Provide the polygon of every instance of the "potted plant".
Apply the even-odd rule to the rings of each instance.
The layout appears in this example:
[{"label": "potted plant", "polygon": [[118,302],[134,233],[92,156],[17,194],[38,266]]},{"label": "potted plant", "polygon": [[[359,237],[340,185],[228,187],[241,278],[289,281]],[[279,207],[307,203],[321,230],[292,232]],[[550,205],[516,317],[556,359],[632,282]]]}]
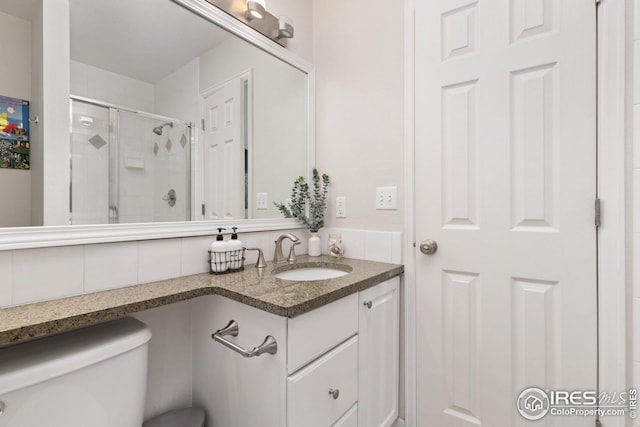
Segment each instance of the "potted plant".
[{"label": "potted plant", "polygon": [[324,217],[330,180],[327,174],[320,175],[315,167],[312,173],[312,179],[313,191],[310,192],[309,185],[304,177],[300,176],[294,183],[291,196],[291,202],[287,205],[280,203],[274,202],[274,204],[286,218],[297,218],[308,228],[311,233],[311,237],[309,238],[308,251],[309,256],[321,256],[321,243],[317,233],[324,225]]}]

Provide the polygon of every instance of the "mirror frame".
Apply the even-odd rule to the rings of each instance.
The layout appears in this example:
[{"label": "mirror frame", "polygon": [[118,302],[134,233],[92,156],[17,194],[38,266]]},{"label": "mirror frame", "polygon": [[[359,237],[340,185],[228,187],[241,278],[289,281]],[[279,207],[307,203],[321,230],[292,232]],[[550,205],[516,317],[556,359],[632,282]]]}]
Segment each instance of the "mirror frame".
[{"label": "mirror frame", "polygon": [[[297,219],[274,219],[239,219],[235,220],[150,223],[135,223],[125,224],[42,226],[28,227],[0,228],[0,251],[8,250],[131,241],[216,235],[216,226],[225,227],[238,226],[240,233],[305,228]],[[315,161],[315,70],[311,64],[204,0],[168,0],[182,6],[270,54],[307,74],[307,156],[305,168],[309,178]]]}]

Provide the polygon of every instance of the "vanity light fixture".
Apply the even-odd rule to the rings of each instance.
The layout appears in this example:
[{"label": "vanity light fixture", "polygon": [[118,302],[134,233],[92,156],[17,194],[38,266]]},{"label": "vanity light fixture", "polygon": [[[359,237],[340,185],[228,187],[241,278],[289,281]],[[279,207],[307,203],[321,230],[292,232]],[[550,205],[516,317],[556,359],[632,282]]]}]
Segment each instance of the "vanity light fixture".
[{"label": "vanity light fixture", "polygon": [[293,38],[294,32],[293,22],[289,17],[281,15],[278,19],[278,29],[275,37],[279,39],[284,38]]},{"label": "vanity light fixture", "polygon": [[249,21],[256,19],[263,19],[266,13],[266,9],[265,0],[246,0],[247,10],[245,16]]},{"label": "vanity light fixture", "polygon": [[[294,25],[291,19],[286,16],[277,16],[269,12],[266,8],[265,0],[205,0],[205,1],[222,10],[236,19],[260,33],[281,46],[286,48],[288,40],[294,37]],[[181,2],[186,0],[175,0]]]}]

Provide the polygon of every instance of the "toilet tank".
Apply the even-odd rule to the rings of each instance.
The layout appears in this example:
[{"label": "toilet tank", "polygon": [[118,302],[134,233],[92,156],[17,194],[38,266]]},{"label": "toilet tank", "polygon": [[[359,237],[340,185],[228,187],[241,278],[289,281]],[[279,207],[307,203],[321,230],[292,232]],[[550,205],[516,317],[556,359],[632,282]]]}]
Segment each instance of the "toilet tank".
[{"label": "toilet tank", "polygon": [[140,427],[143,421],[148,363],[148,342],[152,334],[146,325],[133,318],[123,318],[114,321],[38,340],[0,349],[0,427]]}]

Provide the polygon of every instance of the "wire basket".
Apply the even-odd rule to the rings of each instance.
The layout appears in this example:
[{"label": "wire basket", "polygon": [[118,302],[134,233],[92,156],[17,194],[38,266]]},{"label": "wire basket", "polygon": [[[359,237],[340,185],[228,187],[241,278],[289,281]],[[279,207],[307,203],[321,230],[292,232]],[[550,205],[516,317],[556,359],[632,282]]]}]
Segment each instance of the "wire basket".
[{"label": "wire basket", "polygon": [[216,252],[208,251],[209,255],[210,274],[225,274],[244,270],[245,254],[246,248],[222,252]]}]

